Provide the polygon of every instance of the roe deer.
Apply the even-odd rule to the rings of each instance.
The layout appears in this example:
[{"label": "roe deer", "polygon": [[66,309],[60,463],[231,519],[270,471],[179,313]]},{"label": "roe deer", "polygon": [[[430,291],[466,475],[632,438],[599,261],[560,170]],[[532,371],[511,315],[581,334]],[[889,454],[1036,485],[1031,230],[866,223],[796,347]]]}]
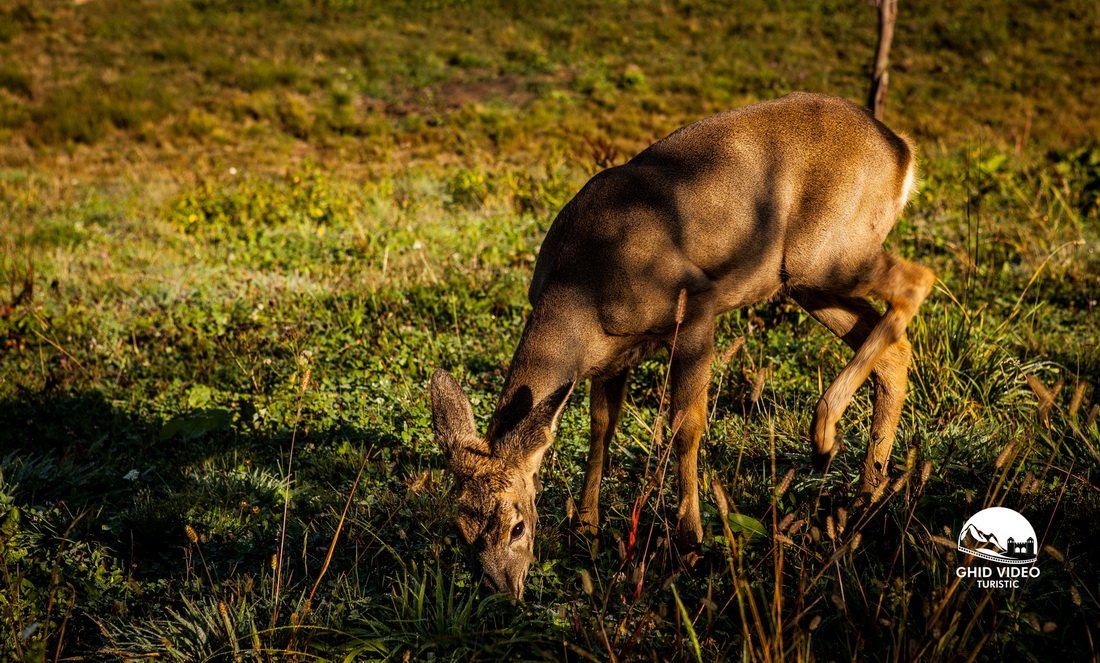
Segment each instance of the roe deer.
[{"label": "roe deer", "polygon": [[[840,448],[834,429],[858,387],[874,375],[873,423],[862,475],[862,490],[871,492],[884,481],[906,389],[911,350],[905,328],[936,280],[931,270],[885,253],[881,246],[914,189],[914,154],[908,142],[853,103],[820,94],[798,93],[713,116],[681,128],[624,164],[596,174],[557,215],[542,244],[528,294],[532,308],[485,438],[478,437],[469,401],[452,377],[438,369],[431,379],[434,434],[456,480],[457,524],[465,540],[476,547],[483,569],[498,591],[521,597],[535,537],[537,473],[575,381],[591,378],[591,444],[577,524],[588,530],[597,528],[599,487],[631,366],[656,347],[676,342],[670,365],[671,405],[679,484],[677,531],[682,544],[696,547],[702,538],[697,481],[697,453],[705,423],[716,315],[785,293],[852,348],[855,356],[817,402],[810,429],[815,465],[824,466]],[[681,324],[676,324],[680,291],[687,291]],[[865,297],[886,301],[887,311],[881,315]]]}]

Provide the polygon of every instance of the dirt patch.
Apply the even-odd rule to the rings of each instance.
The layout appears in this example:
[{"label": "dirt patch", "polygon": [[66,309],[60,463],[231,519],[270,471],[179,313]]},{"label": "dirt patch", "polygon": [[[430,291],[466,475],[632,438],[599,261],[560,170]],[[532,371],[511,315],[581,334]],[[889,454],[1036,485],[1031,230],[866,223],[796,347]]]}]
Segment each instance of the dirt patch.
[{"label": "dirt patch", "polygon": [[517,107],[524,107],[539,97],[537,90],[552,84],[559,84],[569,76],[565,71],[557,75],[532,78],[514,74],[495,74],[472,72],[462,79],[448,81],[436,86],[428,86],[407,90],[391,102],[369,97],[363,101],[366,108],[399,117],[415,114],[434,115],[450,113],[468,105],[494,101],[501,102]]}]

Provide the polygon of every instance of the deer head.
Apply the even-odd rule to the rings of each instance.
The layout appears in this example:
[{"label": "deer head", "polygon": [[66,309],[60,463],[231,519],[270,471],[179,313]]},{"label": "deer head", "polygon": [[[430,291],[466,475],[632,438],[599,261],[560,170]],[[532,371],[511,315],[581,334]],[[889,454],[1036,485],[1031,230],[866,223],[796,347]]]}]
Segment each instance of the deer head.
[{"label": "deer head", "polygon": [[436,370],[431,381],[431,396],[435,439],[445,453],[449,470],[453,475],[457,525],[464,540],[476,550],[483,570],[497,591],[521,598],[525,580],[533,555],[537,515],[535,502],[538,490],[538,472],[543,456],[553,440],[554,433],[573,386],[572,382],[564,385],[532,408],[512,427],[495,435],[493,440],[486,440],[477,435],[471,405],[457,382],[444,370]]}]

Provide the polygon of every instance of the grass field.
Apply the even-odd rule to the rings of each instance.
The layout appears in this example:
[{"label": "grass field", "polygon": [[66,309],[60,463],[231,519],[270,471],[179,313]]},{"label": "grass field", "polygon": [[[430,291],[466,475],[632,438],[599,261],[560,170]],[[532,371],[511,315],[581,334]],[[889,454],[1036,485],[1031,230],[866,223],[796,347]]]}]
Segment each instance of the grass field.
[{"label": "grass field", "polygon": [[[740,346],[716,365],[702,461],[705,556],[691,571],[672,561],[666,540],[676,498],[672,482],[647,491],[667,447],[656,417],[666,357],[656,356],[635,370],[603,497],[603,532],[585,539],[566,527],[567,504],[579,491],[587,445],[587,385],[578,388],[544,468],[537,555],[522,605],[484,594],[450,524],[448,478],[431,434],[426,382],[437,366],[460,378],[484,426],[526,316],[526,288],[541,238],[556,212],[588,178],[694,118],[802,88],[863,101],[875,35],[875,11],[862,2],[765,3],[593,2],[554,8],[526,2],[298,0],[89,0],[85,2],[4,0],[0,2],[0,660],[610,659],[617,660],[1096,660],[1100,655],[1100,323],[1100,11],[1094,1],[900,3],[886,121],[912,137],[922,150],[922,188],[887,241],[889,250],[935,269],[941,280],[910,329],[916,355],[889,488],[873,508],[856,507],[853,492],[870,423],[868,390],[861,391],[842,424],[848,447],[824,477],[811,471],[806,433],[817,396],[851,356],[844,345],[783,298],[720,319],[718,349]],[[988,590],[956,577],[955,537],[970,514],[993,504],[1020,510],[1039,534],[1039,576],[1012,590]],[[716,485],[728,495],[730,514],[719,514]]]}]

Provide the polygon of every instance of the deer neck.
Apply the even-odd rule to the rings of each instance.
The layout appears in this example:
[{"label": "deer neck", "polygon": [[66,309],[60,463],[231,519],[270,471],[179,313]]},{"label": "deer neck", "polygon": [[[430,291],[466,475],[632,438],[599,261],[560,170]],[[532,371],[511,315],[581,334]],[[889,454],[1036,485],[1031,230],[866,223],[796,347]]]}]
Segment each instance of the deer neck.
[{"label": "deer neck", "polygon": [[506,380],[490,423],[487,437],[491,442],[500,438],[522,420],[534,406],[552,394],[560,387],[583,377],[585,349],[583,334],[578,333],[576,318],[559,306],[537,304],[527,323],[511,362]]}]

